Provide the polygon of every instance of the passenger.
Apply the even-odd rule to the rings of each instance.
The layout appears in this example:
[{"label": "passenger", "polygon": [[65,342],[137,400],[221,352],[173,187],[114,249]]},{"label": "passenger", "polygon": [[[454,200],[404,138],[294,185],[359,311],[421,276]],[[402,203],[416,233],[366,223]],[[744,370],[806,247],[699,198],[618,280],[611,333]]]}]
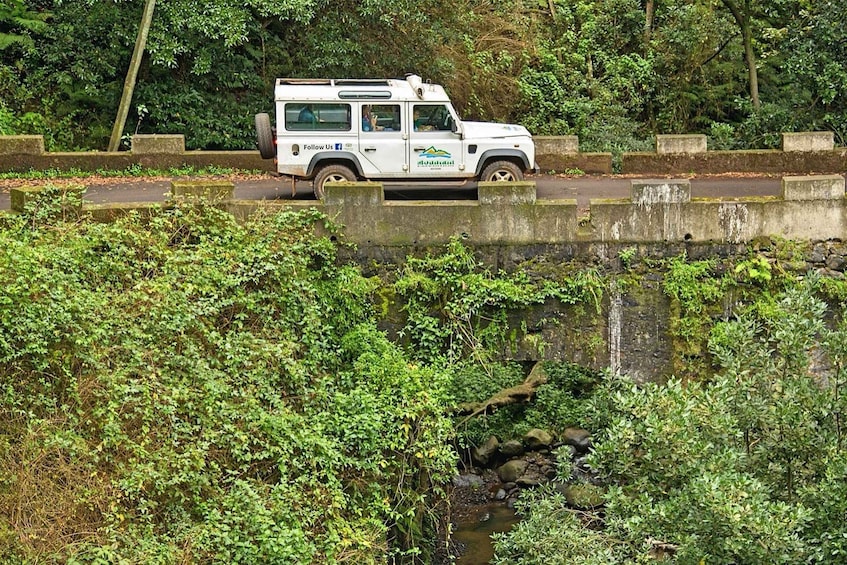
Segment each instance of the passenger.
[{"label": "passenger", "polygon": [[312,105],[306,105],[300,112],[298,116],[298,122],[303,123],[316,124],[318,121],[312,109]]},{"label": "passenger", "polygon": [[362,105],[362,131],[374,131],[378,130],[376,119],[376,115],[371,113],[369,105]]}]

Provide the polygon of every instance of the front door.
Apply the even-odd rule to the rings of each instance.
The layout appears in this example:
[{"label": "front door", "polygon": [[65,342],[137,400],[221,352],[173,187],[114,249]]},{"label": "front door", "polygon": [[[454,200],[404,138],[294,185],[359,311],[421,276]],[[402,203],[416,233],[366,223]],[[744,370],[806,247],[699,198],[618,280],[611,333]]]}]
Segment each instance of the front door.
[{"label": "front door", "polygon": [[411,103],[412,119],[409,137],[410,142],[409,147],[410,151],[409,160],[411,177],[454,177],[462,175],[464,167],[463,144],[459,134],[453,132],[454,118],[446,104]]}]

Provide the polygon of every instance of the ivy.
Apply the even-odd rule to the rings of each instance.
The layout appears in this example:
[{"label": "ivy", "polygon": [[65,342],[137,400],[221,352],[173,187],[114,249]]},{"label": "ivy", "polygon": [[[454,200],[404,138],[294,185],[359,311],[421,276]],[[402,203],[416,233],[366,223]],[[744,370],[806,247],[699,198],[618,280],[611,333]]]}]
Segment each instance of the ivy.
[{"label": "ivy", "polygon": [[171,563],[177,561],[218,563],[373,562],[390,553],[425,554],[434,518],[431,511],[453,469],[452,425],[442,412],[447,375],[441,369],[413,362],[377,329],[370,306],[377,283],[337,261],[334,225],[318,212],[259,214],[244,225],[215,207],[185,205],[155,212],[148,218],[132,215],[101,225],[36,208],[0,228],[0,243],[8,252],[0,256],[0,374],[0,470],[1,554],[20,561]]}]

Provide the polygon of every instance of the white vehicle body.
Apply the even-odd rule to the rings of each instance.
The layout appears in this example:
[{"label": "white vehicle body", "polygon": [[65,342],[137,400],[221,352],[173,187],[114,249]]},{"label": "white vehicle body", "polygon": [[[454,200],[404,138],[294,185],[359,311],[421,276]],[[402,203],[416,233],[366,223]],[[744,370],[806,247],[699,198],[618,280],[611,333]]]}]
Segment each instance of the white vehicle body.
[{"label": "white vehicle body", "polygon": [[[521,180],[524,173],[535,169],[535,148],[531,135],[524,126],[461,121],[442,86],[423,82],[416,74],[402,79],[277,79],[275,87],[276,128],[262,127],[257,114],[257,132],[263,157],[275,157],[279,173],[302,179],[315,179],[315,194],[322,197],[324,182],[339,180],[372,179],[391,181],[419,180],[423,181],[490,180]],[[272,135],[274,151],[268,143]]]}]

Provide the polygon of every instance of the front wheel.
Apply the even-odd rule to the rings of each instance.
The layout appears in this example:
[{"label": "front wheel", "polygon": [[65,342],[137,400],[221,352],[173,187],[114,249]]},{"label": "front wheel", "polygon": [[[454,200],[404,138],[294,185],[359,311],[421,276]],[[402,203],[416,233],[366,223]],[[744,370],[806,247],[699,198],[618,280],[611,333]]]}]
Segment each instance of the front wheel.
[{"label": "front wheel", "polygon": [[512,182],[524,180],[523,173],[519,167],[512,162],[503,160],[505,161],[496,161],[485,167],[480,177],[480,181],[504,181]]},{"label": "front wheel", "polygon": [[322,200],[325,194],[325,185],[329,182],[343,182],[345,181],[352,182],[357,179],[356,174],[349,168],[343,165],[333,164],[321,168],[317,173],[313,181],[313,189],[316,199]]}]

